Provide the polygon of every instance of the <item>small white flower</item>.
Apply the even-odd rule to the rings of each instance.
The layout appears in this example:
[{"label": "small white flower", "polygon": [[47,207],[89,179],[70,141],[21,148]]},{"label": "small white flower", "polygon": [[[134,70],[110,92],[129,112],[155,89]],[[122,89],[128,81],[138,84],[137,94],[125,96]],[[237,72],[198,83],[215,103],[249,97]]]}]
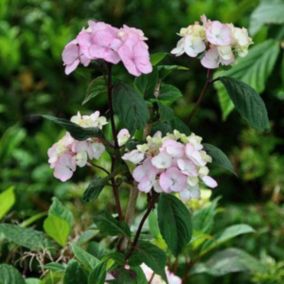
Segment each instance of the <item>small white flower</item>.
[{"label": "small white flower", "polygon": [[144,158],[144,153],[141,152],[137,150],[133,150],[123,155],[122,158],[124,160],[129,161],[134,164],[137,164],[141,162]]},{"label": "small white flower", "polygon": [[151,160],[153,166],[154,166],[159,169],[165,169],[170,167],[172,162],[172,158],[169,154],[162,152],[161,152]]},{"label": "small white flower", "polygon": [[121,129],[118,134],[117,137],[119,146],[121,146],[125,145],[131,136],[129,132],[126,128],[122,129]]}]

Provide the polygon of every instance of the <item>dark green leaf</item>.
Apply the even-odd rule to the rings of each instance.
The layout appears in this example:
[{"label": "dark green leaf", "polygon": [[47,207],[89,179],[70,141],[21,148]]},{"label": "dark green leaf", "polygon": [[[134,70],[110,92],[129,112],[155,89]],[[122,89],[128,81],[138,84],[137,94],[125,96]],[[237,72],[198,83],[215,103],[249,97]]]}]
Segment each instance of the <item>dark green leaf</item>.
[{"label": "dark green leaf", "polygon": [[91,82],[88,87],[86,96],[82,104],[84,105],[85,104],[91,100],[95,98],[100,95],[103,96],[107,96],[107,89],[105,80],[102,75],[101,77],[98,77]]},{"label": "dark green leaf", "polygon": [[[264,42],[255,46],[250,49],[247,56],[243,58],[239,58],[236,63],[229,70],[221,71],[216,72],[215,78],[224,76],[227,77],[232,77],[242,81],[250,86],[254,89],[259,93],[263,92],[265,88],[266,82],[273,69],[277,59],[280,49],[279,42],[272,40],[268,40]],[[223,114],[223,118],[226,118],[229,113],[233,110],[234,106],[223,85],[217,81],[215,85],[218,91],[218,96],[221,106]]]},{"label": "dark green leaf", "polygon": [[179,99],[181,96],[182,98],[182,94],[179,89],[172,85],[166,84],[161,84],[160,90],[159,93],[158,100],[167,103],[172,103]]},{"label": "dark green leaf", "polygon": [[95,217],[95,223],[101,232],[107,235],[115,236],[117,235],[130,237],[131,234],[128,225],[124,222],[120,222],[109,214],[110,213],[105,212]]},{"label": "dark green leaf", "polygon": [[134,85],[138,91],[139,92],[146,98],[154,98],[154,94],[158,80],[158,72],[156,68],[154,68],[151,74],[142,75],[136,78],[134,82]]},{"label": "dark green leaf", "polygon": [[189,68],[184,66],[176,65],[162,65],[158,66],[159,75],[161,76],[158,76],[162,79],[166,78],[169,75],[174,71],[185,71],[189,70]]},{"label": "dark green leaf", "polygon": [[88,284],[104,284],[105,282],[107,270],[106,272],[106,263],[104,262],[102,262],[98,264],[90,274],[88,280]]},{"label": "dark green leaf", "polygon": [[59,125],[65,129],[70,133],[72,137],[80,141],[85,140],[92,137],[101,137],[102,135],[101,130],[97,128],[83,128],[76,124],[68,120],[62,118],[58,118],[48,115],[42,115],[42,117],[47,119]]},{"label": "dark green leaf", "polygon": [[166,123],[171,129],[171,131],[176,130],[189,135],[190,131],[187,125],[174,114],[173,110],[169,107],[161,103],[158,103],[159,109],[160,119],[162,123]]},{"label": "dark green leaf", "polygon": [[251,272],[264,271],[265,269],[261,263],[261,262],[245,252],[239,249],[233,248],[229,248],[218,252],[213,255],[209,260],[204,263],[199,263],[195,265],[192,269],[191,274],[195,274],[206,273],[215,276],[222,276],[231,273],[236,272],[240,272],[244,271]]},{"label": "dark green leaf", "polygon": [[85,273],[76,260],[72,259],[68,264],[66,271],[64,275],[64,284],[87,284],[87,278]]},{"label": "dark green leaf", "polygon": [[121,284],[125,283],[130,284],[147,284],[148,282],[142,270],[139,266],[135,267],[131,267],[130,269],[125,269],[124,267],[120,267],[115,271],[115,275],[116,275],[115,279],[111,281],[109,281],[109,283],[116,284]]},{"label": "dark green leaf", "polygon": [[133,254],[130,258],[129,261],[130,264],[135,266],[144,263],[148,266],[156,273],[160,275],[165,281],[166,279],[165,271],[166,261],[166,255],[161,249],[149,242],[141,241],[140,241]]},{"label": "dark green leaf", "polygon": [[182,252],[183,248],[187,245],[191,238],[192,234],[192,230],[191,215],[185,205],[178,199],[174,196],[169,194],[161,194],[158,205],[158,220],[160,231],[169,248],[173,253],[176,256]]},{"label": "dark green leaf", "polygon": [[83,200],[88,203],[91,199],[96,200],[100,194],[104,187],[107,183],[109,179],[107,176],[107,178],[103,178],[96,176],[94,180],[90,182],[90,183],[85,191],[83,196]]},{"label": "dark green leaf", "polygon": [[76,258],[79,262],[84,268],[85,269],[90,272],[94,269],[99,262],[99,261],[97,258],[86,251],[78,246],[74,244],[73,246],[72,244],[72,250]]},{"label": "dark green leaf", "polygon": [[146,102],[144,100],[140,94],[131,86],[121,82],[116,85],[114,89],[113,102],[113,107],[115,112],[119,117],[124,128],[125,126],[132,134],[135,130],[144,128],[149,118],[149,114]]},{"label": "dark green leaf", "polygon": [[42,232],[35,230],[31,228],[23,228],[18,225],[1,223],[3,224],[0,224],[0,235],[2,235],[9,241],[34,251],[45,250],[43,249],[54,250],[55,248],[55,244],[45,237],[45,236]]},{"label": "dark green leaf", "polygon": [[0,264],[0,283],[3,284],[25,284],[25,282],[23,278],[16,268],[15,270],[13,266],[6,264]]},{"label": "dark green leaf", "polygon": [[243,118],[247,120],[250,125],[251,126],[259,130],[269,129],[269,121],[266,108],[264,103],[262,99],[250,86],[243,82],[229,77],[220,77],[219,79],[224,85],[226,89],[236,108]]},{"label": "dark green leaf", "polygon": [[204,147],[207,153],[211,156],[213,160],[213,164],[222,168],[223,168],[236,175],[233,166],[231,162],[224,152],[215,146],[210,144],[204,143]]}]

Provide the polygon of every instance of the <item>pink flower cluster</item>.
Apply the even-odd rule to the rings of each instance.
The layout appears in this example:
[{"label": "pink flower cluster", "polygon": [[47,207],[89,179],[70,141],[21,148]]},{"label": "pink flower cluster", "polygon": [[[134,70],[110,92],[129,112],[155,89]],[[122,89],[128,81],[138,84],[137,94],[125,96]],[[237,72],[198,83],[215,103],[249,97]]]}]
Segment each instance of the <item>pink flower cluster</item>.
[{"label": "pink flower cluster", "polygon": [[207,20],[205,16],[201,17],[202,25],[197,21],[194,25],[190,25],[186,28],[182,28],[179,34],[182,38],[178,42],[176,47],[171,52],[171,53],[179,56],[185,53],[191,57],[196,57],[201,53],[201,64],[208,69],[214,69],[219,67],[219,65],[230,65],[234,63],[237,56],[244,57],[248,53],[248,48],[252,43],[252,41],[248,34],[247,29],[235,27],[233,24],[224,24],[218,21]]},{"label": "pink flower cluster", "polygon": [[[67,131],[64,136],[48,150],[48,154],[50,167],[54,170],[54,176],[58,179],[64,182],[70,179],[76,170],[77,166],[82,167],[86,166],[89,160],[99,159],[101,155],[105,150],[104,146],[99,140],[95,138],[91,139],[91,138],[84,141],[79,141],[73,138]],[[74,123],[79,122],[78,124],[82,127],[96,127],[101,129],[105,123],[106,119],[102,116],[99,116],[99,112],[95,112],[95,113],[89,116],[83,116],[79,113],[71,118]]]},{"label": "pink flower cluster", "polygon": [[152,72],[152,67],[147,44],[145,42],[146,38],[141,29],[132,28],[125,25],[119,29],[103,22],[88,21],[89,25],[87,29],[83,29],[77,36],[77,37],[66,45],[63,51],[62,57],[67,75],[74,71],[80,63],[85,66],[89,65],[91,61],[100,59],[112,64],[116,64],[121,61],[131,75],[138,76]]},{"label": "pink flower cluster", "polygon": [[132,174],[134,179],[138,184],[138,189],[143,192],[149,193],[152,189],[157,192],[172,193],[179,193],[181,199],[186,200],[193,198],[199,198],[200,193],[199,186],[200,182],[211,188],[215,188],[218,184],[213,178],[209,176],[209,170],[206,164],[213,160],[206,152],[201,144],[202,138],[192,133],[189,137],[175,130],[172,134],[167,134],[164,138],[159,131],[152,137],[147,137],[147,143],[138,146],[133,150],[125,154],[122,158],[125,160],[137,165]]}]

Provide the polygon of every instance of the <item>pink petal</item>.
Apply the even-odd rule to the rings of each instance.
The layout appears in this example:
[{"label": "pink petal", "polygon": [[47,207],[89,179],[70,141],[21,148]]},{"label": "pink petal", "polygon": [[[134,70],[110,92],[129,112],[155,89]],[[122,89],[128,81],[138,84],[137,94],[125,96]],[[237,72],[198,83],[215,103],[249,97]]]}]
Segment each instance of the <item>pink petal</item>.
[{"label": "pink petal", "polygon": [[205,53],[205,54],[203,58],[201,59],[201,63],[205,68],[210,69],[214,69],[219,67],[220,62],[219,55],[217,50],[218,49],[214,47],[210,49]]},{"label": "pink petal", "polygon": [[202,182],[203,180],[204,184],[211,188],[213,188],[217,187],[218,184],[217,183],[212,177],[208,176],[204,176],[203,178],[202,176]]}]

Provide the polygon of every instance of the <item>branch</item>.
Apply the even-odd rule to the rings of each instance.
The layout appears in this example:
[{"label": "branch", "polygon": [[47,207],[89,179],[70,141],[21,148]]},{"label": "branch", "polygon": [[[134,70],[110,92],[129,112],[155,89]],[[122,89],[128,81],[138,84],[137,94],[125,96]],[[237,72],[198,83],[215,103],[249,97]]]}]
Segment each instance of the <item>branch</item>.
[{"label": "branch", "polygon": [[[111,172],[114,172],[116,161],[119,155],[119,146],[117,138],[117,134],[115,126],[114,115],[113,109],[112,92],[113,85],[112,84],[112,65],[108,63],[107,68],[108,72],[107,73],[107,82],[108,98],[108,102],[110,113],[110,117],[112,132],[112,134],[114,142],[115,154],[111,156],[112,162],[111,168]],[[123,216],[120,202],[119,193],[114,177],[112,177],[111,180],[113,193],[115,201],[116,208],[119,218],[120,221],[123,220]]]},{"label": "branch", "polygon": [[209,68],[207,71],[207,77],[205,83],[203,87],[196,103],[189,117],[188,122],[190,122],[196,113],[203,99],[210,84],[211,84],[216,80],[212,81],[211,78],[211,71]]},{"label": "branch", "polygon": [[148,206],[146,211],[144,215],[141,220],[139,225],[135,236],[129,251],[126,256],[125,259],[127,261],[133,253],[136,247],[145,222],[147,219],[152,210],[153,209],[155,208],[155,204],[157,201],[159,194],[158,194],[154,192],[152,194],[148,194]]}]

